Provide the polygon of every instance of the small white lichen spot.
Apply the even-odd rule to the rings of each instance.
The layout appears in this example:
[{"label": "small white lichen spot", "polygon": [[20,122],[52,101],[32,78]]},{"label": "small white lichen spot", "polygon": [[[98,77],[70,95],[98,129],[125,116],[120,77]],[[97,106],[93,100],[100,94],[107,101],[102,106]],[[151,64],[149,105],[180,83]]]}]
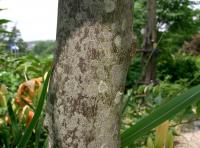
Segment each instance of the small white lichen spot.
[{"label": "small white lichen spot", "polygon": [[117,29],[117,27],[116,23],[114,23],[111,25],[111,29],[114,31],[118,30]]},{"label": "small white lichen spot", "polygon": [[103,144],[102,143],[101,148],[108,148],[107,144]]},{"label": "small white lichen spot", "polygon": [[101,81],[100,82],[98,86],[98,89],[99,93],[105,93],[108,89],[108,88],[105,82]]},{"label": "small white lichen spot", "polygon": [[123,93],[119,91],[120,92],[117,92],[114,102],[116,103],[114,104],[118,104],[122,101],[121,100]]},{"label": "small white lichen spot", "polygon": [[116,6],[115,7],[115,2],[112,0],[104,0],[105,7],[105,11],[108,13],[111,13],[113,10],[114,12],[114,10]]},{"label": "small white lichen spot", "polygon": [[52,147],[51,143],[54,143],[49,141],[51,140],[48,138],[48,148],[52,148]]},{"label": "small white lichen spot", "polygon": [[71,143],[72,142],[72,138],[70,136],[67,140],[67,143]]},{"label": "small white lichen spot", "polygon": [[119,35],[115,37],[114,42],[115,46],[119,49],[121,49],[121,44],[122,40],[120,36]]}]

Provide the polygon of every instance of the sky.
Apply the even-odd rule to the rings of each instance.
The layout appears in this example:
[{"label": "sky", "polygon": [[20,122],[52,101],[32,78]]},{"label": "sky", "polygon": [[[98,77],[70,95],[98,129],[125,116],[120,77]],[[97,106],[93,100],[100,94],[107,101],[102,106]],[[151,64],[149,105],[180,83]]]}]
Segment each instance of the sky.
[{"label": "sky", "polygon": [[58,0],[0,0],[0,8],[7,8],[7,10],[0,11],[0,18],[3,19],[3,18],[11,20],[12,22],[8,24],[9,27],[14,26],[16,25],[19,30],[20,30],[23,40],[27,41],[48,40],[55,40],[56,36],[57,13],[57,6]]}]

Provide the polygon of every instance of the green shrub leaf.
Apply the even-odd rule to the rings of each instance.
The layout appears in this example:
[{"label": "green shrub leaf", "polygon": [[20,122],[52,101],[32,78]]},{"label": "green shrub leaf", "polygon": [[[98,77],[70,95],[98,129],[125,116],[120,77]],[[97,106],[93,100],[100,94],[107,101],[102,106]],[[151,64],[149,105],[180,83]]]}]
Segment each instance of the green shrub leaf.
[{"label": "green shrub leaf", "polygon": [[176,114],[193,103],[199,100],[200,100],[200,85],[198,85],[188,90],[184,93],[183,94],[172,99],[168,102],[166,104],[162,104],[151,113],[147,116],[142,119],[137,123],[122,133],[121,138],[122,147],[126,146],[133,142],[138,138],[144,135],[151,130],[163,122],[170,119],[171,118]]}]

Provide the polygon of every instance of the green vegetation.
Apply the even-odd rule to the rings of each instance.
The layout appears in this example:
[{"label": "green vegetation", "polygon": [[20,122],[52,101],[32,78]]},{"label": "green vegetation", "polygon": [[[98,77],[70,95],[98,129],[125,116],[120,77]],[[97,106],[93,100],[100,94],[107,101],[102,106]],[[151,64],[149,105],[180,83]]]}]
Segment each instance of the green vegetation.
[{"label": "green vegetation", "polygon": [[39,42],[35,42],[35,45],[31,50],[32,53],[37,55],[44,56],[52,54],[55,49],[56,49],[56,45],[55,41],[37,41]]},{"label": "green vegetation", "polygon": [[[0,20],[0,24],[2,29],[0,33],[1,42],[0,51],[1,56],[0,59],[0,68],[1,66],[0,75],[0,147],[13,148],[19,145],[18,147],[25,147],[25,143],[27,146],[26,147],[34,148],[43,147],[45,142],[47,138],[47,130],[43,127],[44,113],[42,107],[46,98],[46,94],[49,75],[49,73],[43,86],[43,78],[46,72],[51,68],[53,56],[52,51],[55,45],[54,41],[50,42],[48,41],[46,42],[36,43],[37,50],[41,47],[41,52],[39,53],[32,49],[28,49],[28,45],[21,39],[19,30],[15,26],[11,32],[6,31],[6,26],[2,26],[10,21],[4,19]],[[10,43],[18,46],[19,50],[13,51],[9,48]],[[37,44],[41,45],[37,47]],[[47,46],[50,44],[51,46]]]},{"label": "green vegetation", "polygon": [[[164,144],[167,148],[172,148],[173,144],[173,137],[176,133],[175,129],[170,125],[179,124],[184,120],[198,119],[200,114],[200,36],[199,32],[200,20],[200,11],[191,8],[196,4],[188,0],[167,0],[157,0],[158,30],[157,29],[158,38],[158,43],[157,76],[158,84],[144,84],[142,85],[138,83],[144,70],[141,66],[141,54],[137,52],[131,63],[128,74],[126,84],[126,89],[124,97],[122,116],[121,133],[122,147],[135,148],[139,147],[160,148]],[[19,30],[14,26],[12,32],[6,31],[5,25],[10,21],[2,18],[0,21],[0,113],[0,146],[7,148],[19,147],[20,148],[26,147],[30,148],[47,147],[47,132],[43,125],[45,114],[42,109],[45,102],[49,77],[51,72],[49,72],[44,82],[45,75],[51,68],[53,57],[53,52],[56,47],[55,41],[43,41],[35,42],[33,47],[30,49],[20,36]],[[146,23],[146,8],[145,10],[146,1],[142,0],[136,0],[134,11],[134,31],[136,36],[138,48],[141,48],[143,38],[141,32],[142,28],[144,28]],[[9,45],[12,43],[16,44],[19,50],[16,52],[11,51]]]},{"label": "green vegetation", "polygon": [[[199,23],[200,11],[192,9],[195,3],[188,0],[178,1],[174,0],[166,1],[159,0],[157,3],[157,14],[158,28],[157,32],[158,36],[157,43],[158,52],[157,65],[157,78],[158,84],[154,85],[155,84],[142,85],[139,83],[143,69],[140,64],[141,54],[137,53],[133,60],[128,73],[126,87],[126,93],[124,97],[124,104],[121,129],[122,135],[122,147],[128,146],[128,148],[137,147],[146,147],[150,148],[156,146],[152,139],[156,141],[156,137],[154,134],[154,128],[163,122],[169,120],[169,125],[180,124],[184,121],[194,120],[199,118],[199,107],[200,97],[198,93],[200,87],[195,85],[200,84],[200,71],[199,62],[200,58],[199,53]],[[134,22],[134,31],[136,35],[138,49],[141,48],[143,37],[141,30],[145,27],[146,21],[146,13],[145,9],[146,1],[142,0],[143,1],[135,1],[134,14],[135,19]],[[169,133],[176,135],[178,133],[173,128],[169,128]],[[168,141],[171,143],[169,139],[174,139],[169,137]]]}]

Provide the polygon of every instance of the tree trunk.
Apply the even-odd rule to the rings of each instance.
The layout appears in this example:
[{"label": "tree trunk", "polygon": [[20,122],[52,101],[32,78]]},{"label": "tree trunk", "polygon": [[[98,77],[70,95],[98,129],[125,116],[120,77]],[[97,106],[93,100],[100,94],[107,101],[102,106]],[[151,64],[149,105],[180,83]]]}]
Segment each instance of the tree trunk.
[{"label": "tree trunk", "polygon": [[59,0],[58,12],[57,41],[58,46],[56,52],[52,78],[50,84],[49,99],[47,103],[47,112],[45,122],[49,131],[49,147],[58,148],[116,148],[120,147],[119,138],[119,124],[121,100],[123,92],[128,65],[129,65],[132,39],[132,5],[130,0]]},{"label": "tree trunk", "polygon": [[144,72],[145,72],[142,79],[142,83],[147,84],[152,83],[156,83],[156,55],[157,57],[156,48],[156,0],[147,0],[147,12],[148,14],[147,19],[147,24],[144,37],[143,46],[142,63],[142,64],[144,68]]}]

